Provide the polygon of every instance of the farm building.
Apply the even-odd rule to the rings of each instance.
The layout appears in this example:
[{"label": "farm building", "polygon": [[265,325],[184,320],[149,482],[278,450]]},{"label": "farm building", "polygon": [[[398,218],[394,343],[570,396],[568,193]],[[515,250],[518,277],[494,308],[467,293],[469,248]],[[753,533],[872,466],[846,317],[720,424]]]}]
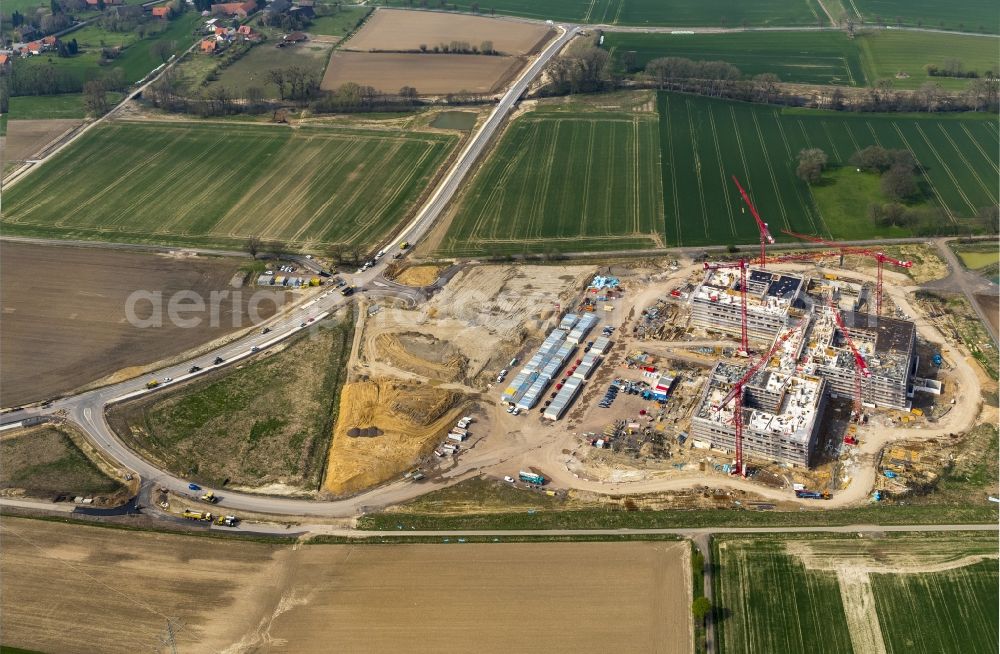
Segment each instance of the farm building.
[{"label": "farm building", "polygon": [[293,32],[283,37],[283,41],[286,43],[297,43],[307,41],[308,37],[305,33],[301,32]]},{"label": "farm building", "polygon": [[151,12],[153,17],[160,18],[169,18],[171,11],[169,7],[165,6],[156,6],[158,7],[153,7]]},{"label": "farm building", "polygon": [[256,4],[255,0],[247,0],[244,2],[235,2],[215,4],[211,6],[212,15],[235,16],[241,18],[245,18],[256,10]]}]

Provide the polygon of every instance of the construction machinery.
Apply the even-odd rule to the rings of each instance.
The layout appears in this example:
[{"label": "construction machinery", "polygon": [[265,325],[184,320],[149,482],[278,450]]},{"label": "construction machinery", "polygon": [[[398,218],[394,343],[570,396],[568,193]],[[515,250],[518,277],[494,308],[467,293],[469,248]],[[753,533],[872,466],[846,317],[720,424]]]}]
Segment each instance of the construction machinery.
[{"label": "construction machinery", "polygon": [[211,504],[216,504],[219,500],[219,498],[215,496],[213,491],[209,491],[205,493],[200,497],[201,500]]},{"label": "construction machinery", "polygon": [[730,176],[738,189],[744,201],[750,209],[751,213],[755,220],[760,236],[760,253],[759,264],[761,268],[766,268],[766,245],[775,243],[774,239],[770,233],[768,228],[768,224],[762,220],[754,205],[750,199],[747,193],[741,185],[735,175]]},{"label": "construction machinery", "polygon": [[704,262],[704,270],[713,270],[734,268],[738,268],[740,272],[740,287],[741,313],[741,345],[738,354],[741,356],[749,356],[748,339],[747,316],[747,271],[750,265],[750,261],[741,257],[737,262],[725,263],[714,263]]},{"label": "construction machinery", "polygon": [[235,516],[230,515],[226,516],[220,515],[215,521],[215,525],[220,526],[232,527],[236,527],[239,523],[239,519]]},{"label": "construction machinery", "polygon": [[211,513],[195,511],[189,509],[185,509],[181,516],[187,519],[199,521],[211,521],[213,517]]},{"label": "construction machinery", "polygon": [[743,427],[743,397],[745,387],[756,374],[771,358],[792,335],[804,328],[808,321],[808,317],[803,317],[796,325],[784,333],[775,341],[770,350],[748,369],[741,379],[736,382],[723,400],[712,408],[718,412],[731,401],[735,401],[733,420],[735,431],[735,464],[731,469],[731,474],[739,474],[746,478],[746,469],[743,459],[742,449]]},{"label": "construction machinery", "polygon": [[875,315],[881,315],[881,308],[883,285],[883,270],[885,262],[900,268],[911,268],[914,264],[910,261],[902,261],[889,256],[883,252],[862,247],[854,247],[813,236],[796,233],[788,230],[781,230],[786,234],[799,239],[838,248],[841,254],[867,256],[872,258],[876,261],[877,267],[876,306]]},{"label": "construction machinery", "polygon": [[852,420],[859,423],[864,421],[862,402],[862,378],[871,378],[871,372],[864,359],[851,338],[838,308],[831,297],[829,301],[829,307],[837,326],[852,352],[855,364],[853,405],[852,412]]}]

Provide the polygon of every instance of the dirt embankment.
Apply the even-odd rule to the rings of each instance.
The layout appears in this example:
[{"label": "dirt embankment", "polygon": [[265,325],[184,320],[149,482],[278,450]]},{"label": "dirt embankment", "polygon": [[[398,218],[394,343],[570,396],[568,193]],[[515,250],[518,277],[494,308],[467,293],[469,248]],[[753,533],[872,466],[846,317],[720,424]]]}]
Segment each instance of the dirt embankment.
[{"label": "dirt embankment", "polygon": [[469,360],[453,345],[429,335],[415,332],[396,334],[385,332],[375,337],[372,342],[373,354],[374,358],[387,360],[400,369],[417,374],[421,376],[446,382],[464,380]]},{"label": "dirt embankment", "polygon": [[422,287],[431,285],[437,280],[441,272],[444,268],[442,266],[430,265],[423,265],[405,268],[395,277],[394,281],[404,285],[415,287]]},{"label": "dirt embankment", "polygon": [[345,384],[341,397],[339,415],[332,440],[323,489],[337,495],[351,494],[394,478],[425,454],[459,417],[464,406],[461,393],[435,388],[425,384],[416,384],[387,379],[376,379]]}]

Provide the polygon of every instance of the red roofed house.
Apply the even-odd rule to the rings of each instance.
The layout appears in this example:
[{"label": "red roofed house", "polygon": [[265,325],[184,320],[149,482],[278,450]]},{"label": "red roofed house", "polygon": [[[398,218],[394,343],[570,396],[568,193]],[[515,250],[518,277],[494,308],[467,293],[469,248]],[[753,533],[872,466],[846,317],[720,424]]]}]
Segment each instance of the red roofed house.
[{"label": "red roofed house", "polygon": [[216,37],[225,37],[228,31],[227,28],[220,26],[214,26],[214,33]]},{"label": "red roofed house", "polygon": [[166,6],[158,6],[152,8],[152,16],[159,18],[169,18],[170,14],[170,8]]},{"label": "red roofed house", "polygon": [[6,54],[0,54],[0,70],[5,70],[9,67],[10,63],[10,57]]},{"label": "red roofed house", "polygon": [[213,15],[219,15],[236,16],[240,18],[244,18],[257,9],[255,0],[248,0],[244,2],[233,2],[217,4],[213,4],[211,8]]},{"label": "red roofed house", "polygon": [[35,55],[41,54],[43,47],[41,41],[33,41],[25,45],[25,47],[30,54]]},{"label": "red roofed house", "polygon": [[206,39],[201,42],[200,48],[203,53],[214,53],[216,50],[216,41],[213,39]]},{"label": "red roofed house", "polygon": [[56,47],[58,42],[57,36],[52,35],[44,37],[41,41],[43,47],[48,48]]},{"label": "red roofed house", "polygon": [[248,25],[241,25],[236,32],[242,36],[253,39],[256,35],[252,28]]}]

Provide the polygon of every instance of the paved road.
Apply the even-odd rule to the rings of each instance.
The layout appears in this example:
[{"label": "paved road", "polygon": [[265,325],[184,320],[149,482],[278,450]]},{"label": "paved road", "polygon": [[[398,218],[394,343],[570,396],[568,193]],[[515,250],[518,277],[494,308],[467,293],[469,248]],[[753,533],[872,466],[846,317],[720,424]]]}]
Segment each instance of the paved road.
[{"label": "paved road", "polygon": [[[187,481],[160,470],[140,457],[117,438],[106,422],[105,410],[109,405],[175,386],[204,374],[209,370],[239,362],[316,326],[320,321],[348,304],[349,300],[334,290],[320,289],[298,306],[263,324],[260,330],[194,359],[159,370],[152,374],[54,401],[49,406],[29,408],[0,416],[0,425],[10,425],[29,417],[61,415],[83,428],[96,446],[112,458],[147,481],[179,493],[189,493]],[[500,100],[488,118],[467,143],[430,197],[412,220],[385,249],[394,252],[403,241],[415,243],[424,236],[440,215],[521,96],[547,63],[579,31],[575,25],[558,26],[562,32],[526,68]],[[220,493],[220,505],[231,510],[261,513],[344,517],[355,515],[363,509],[397,503],[428,491],[428,486],[398,481],[345,501],[315,502],[298,499],[260,496],[230,492]],[[382,275],[389,260],[386,256],[370,269],[353,275],[353,283],[360,291],[380,295],[401,293],[395,285],[386,281]],[[151,378],[159,380],[160,386],[151,390],[144,385]],[[468,471],[456,470],[448,477],[453,480]],[[223,360],[218,366],[214,364],[218,357]],[[190,372],[193,365],[202,370]]]},{"label": "paved road", "polygon": [[976,294],[997,294],[998,290],[997,285],[978,274],[965,268],[949,245],[948,239],[935,239],[935,243],[941,255],[949,266],[950,272],[948,277],[925,284],[924,288],[954,291],[963,293],[996,345],[1000,343],[997,332],[992,321],[988,319],[987,315],[975,298]]}]

